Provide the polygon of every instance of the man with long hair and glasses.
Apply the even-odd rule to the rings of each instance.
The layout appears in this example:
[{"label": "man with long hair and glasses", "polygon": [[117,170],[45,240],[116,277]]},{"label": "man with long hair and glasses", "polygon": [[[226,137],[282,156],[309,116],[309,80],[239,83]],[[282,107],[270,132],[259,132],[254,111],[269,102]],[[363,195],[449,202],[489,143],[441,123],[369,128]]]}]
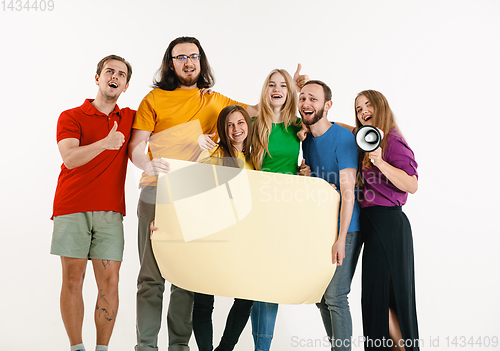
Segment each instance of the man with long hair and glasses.
[{"label": "man with long hair and glasses", "polygon": [[[154,89],[147,94],[139,106],[129,146],[129,156],[132,162],[144,172],[140,181],[141,193],[138,205],[138,240],[140,263],[137,297],[137,342],[135,351],[158,350],[158,335],[161,325],[162,305],[165,282],[162,277],[153,254],[150,236],[150,224],[155,218],[156,184],[158,173],[168,173],[170,164],[160,158],[170,158],[191,161],[196,161],[202,151],[201,146],[210,149],[216,146],[215,142],[218,138],[216,124],[218,114],[224,107],[235,104],[242,105],[251,116],[257,114],[257,106],[246,105],[230,99],[218,93],[203,94],[205,90],[213,86],[214,77],[203,48],[197,39],[192,37],[179,37],[171,42],[165,53],[153,85]],[[192,330],[193,293],[172,285],[167,316],[169,351],[190,350],[188,345]],[[148,155],[144,154],[149,141]]]}]

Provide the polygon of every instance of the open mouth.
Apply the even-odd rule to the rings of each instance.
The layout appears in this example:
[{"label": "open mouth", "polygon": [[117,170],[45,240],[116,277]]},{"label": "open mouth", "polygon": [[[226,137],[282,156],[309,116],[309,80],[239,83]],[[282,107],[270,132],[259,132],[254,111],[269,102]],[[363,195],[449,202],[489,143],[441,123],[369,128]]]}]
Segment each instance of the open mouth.
[{"label": "open mouth", "polygon": [[282,95],[276,94],[272,94],[271,97],[273,99],[281,99],[282,97]]},{"label": "open mouth", "polygon": [[366,122],[370,120],[372,117],[371,115],[368,115],[364,117],[364,121]]},{"label": "open mouth", "polygon": [[233,137],[237,138],[238,137],[243,136],[243,132],[241,132],[233,134]]},{"label": "open mouth", "polygon": [[112,88],[118,88],[118,84],[114,82],[110,82],[108,85]]},{"label": "open mouth", "polygon": [[305,116],[310,116],[314,114],[314,110],[304,110],[302,111]]}]

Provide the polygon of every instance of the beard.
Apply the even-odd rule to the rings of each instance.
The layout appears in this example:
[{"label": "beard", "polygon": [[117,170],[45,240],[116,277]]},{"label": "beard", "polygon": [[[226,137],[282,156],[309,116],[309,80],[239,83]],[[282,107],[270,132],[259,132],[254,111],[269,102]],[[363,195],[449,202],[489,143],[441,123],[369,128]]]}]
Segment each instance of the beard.
[{"label": "beard", "polygon": [[196,84],[197,84],[198,78],[199,80],[200,72],[198,75],[188,78],[180,77],[180,76],[176,74],[178,80],[181,85],[190,87]]},{"label": "beard", "polygon": [[302,117],[302,121],[304,124],[308,126],[313,125],[319,121],[323,116],[324,110],[324,108],[322,108],[322,109],[316,112],[316,114],[314,114],[311,120],[306,120],[303,115],[302,112],[300,113]]}]

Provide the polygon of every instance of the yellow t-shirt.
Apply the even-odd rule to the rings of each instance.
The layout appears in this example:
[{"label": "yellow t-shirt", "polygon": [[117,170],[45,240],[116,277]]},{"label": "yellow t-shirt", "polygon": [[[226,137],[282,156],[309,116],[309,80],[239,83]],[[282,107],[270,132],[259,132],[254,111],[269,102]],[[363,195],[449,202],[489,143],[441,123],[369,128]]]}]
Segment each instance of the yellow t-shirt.
[{"label": "yellow t-shirt", "polygon": [[[150,158],[170,158],[191,161],[196,161],[201,152],[198,142],[198,137],[202,134],[208,134],[217,133],[216,126],[217,118],[220,112],[224,107],[234,104],[239,104],[246,108],[247,105],[238,102],[216,93],[202,95],[199,89],[183,89],[179,88],[172,91],[168,91],[160,89],[154,89],[147,94],[142,101],[137,111],[133,128],[152,132],[150,140],[148,153]],[[141,178],[140,185],[156,185],[157,176],[147,176],[144,172]],[[218,141],[218,134],[212,140]]]},{"label": "yellow t-shirt", "polygon": [[[214,165],[223,165],[222,152],[221,148],[216,147],[208,152],[204,151],[201,153],[197,161],[198,162],[206,163],[210,163],[210,162]],[[237,160],[238,165],[244,165],[244,169],[254,170],[255,168],[251,160],[247,161],[243,152],[237,152],[238,162]]]}]

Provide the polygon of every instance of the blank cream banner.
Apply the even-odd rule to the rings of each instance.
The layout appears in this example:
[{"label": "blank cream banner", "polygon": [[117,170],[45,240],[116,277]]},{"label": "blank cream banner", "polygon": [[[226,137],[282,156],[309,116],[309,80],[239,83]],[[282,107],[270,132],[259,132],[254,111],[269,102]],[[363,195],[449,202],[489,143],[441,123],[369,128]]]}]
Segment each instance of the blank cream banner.
[{"label": "blank cream banner", "polygon": [[337,267],[332,264],[331,249],[337,234],[338,213],[340,196],[331,186],[322,179],[264,172],[167,159],[171,167],[170,174],[159,175],[157,191],[156,226],[160,229],[153,233],[152,243],[154,254],[163,277],[173,284],[188,290],[215,295],[286,304],[314,303],[319,302]]}]

